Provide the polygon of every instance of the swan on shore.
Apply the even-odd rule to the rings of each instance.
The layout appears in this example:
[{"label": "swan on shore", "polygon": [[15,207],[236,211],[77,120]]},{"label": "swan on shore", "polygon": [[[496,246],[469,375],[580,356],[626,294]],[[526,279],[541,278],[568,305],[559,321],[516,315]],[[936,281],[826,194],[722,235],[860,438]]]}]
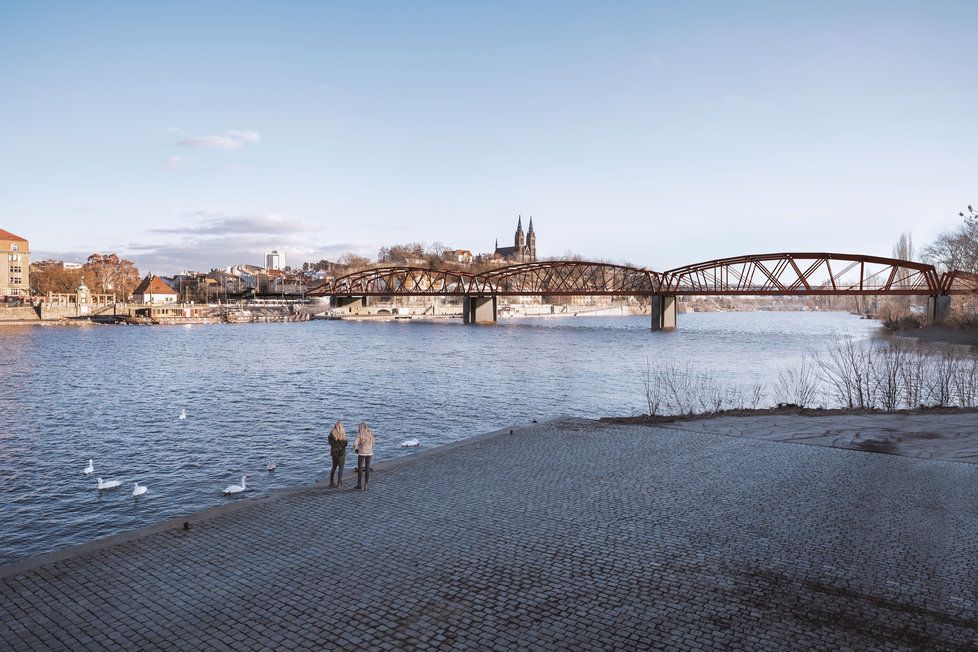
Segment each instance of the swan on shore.
[{"label": "swan on shore", "polygon": [[97,486],[98,490],[107,490],[116,488],[120,486],[122,482],[115,480],[105,481],[100,477],[96,479],[98,484]]},{"label": "swan on shore", "polygon": [[186,409],[181,409],[180,415],[178,416],[179,420],[185,420],[187,417]]},{"label": "swan on shore", "polygon": [[240,493],[246,491],[246,486],[245,482],[247,476],[243,475],[241,479],[241,485],[231,485],[224,489],[223,492],[224,495],[228,495]]},{"label": "swan on shore", "polygon": [[93,460],[89,458],[88,464],[83,470],[83,474],[85,475],[89,475],[93,473],[94,471]]},{"label": "swan on shore", "polygon": [[140,485],[137,483],[133,483],[133,490],[132,495],[135,497],[145,494],[148,490],[148,487],[144,485]]},{"label": "swan on shore", "polygon": [[266,467],[269,472],[275,471],[277,467],[277,463],[273,461],[269,461]]},{"label": "swan on shore", "polygon": [[413,438],[405,441],[400,444],[401,448],[416,447],[420,447],[420,442],[417,438]]}]

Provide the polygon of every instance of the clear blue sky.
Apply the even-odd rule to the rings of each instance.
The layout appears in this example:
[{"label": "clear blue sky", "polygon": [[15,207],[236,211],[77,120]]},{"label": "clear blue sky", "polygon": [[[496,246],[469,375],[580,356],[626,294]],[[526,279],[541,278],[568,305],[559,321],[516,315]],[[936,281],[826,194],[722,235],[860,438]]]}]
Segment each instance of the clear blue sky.
[{"label": "clear blue sky", "polygon": [[353,249],[373,254],[384,243],[420,240],[482,251],[511,238],[517,213],[534,216],[541,256],[576,254],[663,268],[720,256],[779,250],[833,250],[887,255],[901,230],[912,230],[919,244],[957,223],[956,211],[978,200],[978,2],[655,3],[409,2],[0,2],[0,227],[28,238],[37,254],[78,259],[93,251],[118,251],[161,273],[259,261],[262,251],[281,245],[292,264]]}]

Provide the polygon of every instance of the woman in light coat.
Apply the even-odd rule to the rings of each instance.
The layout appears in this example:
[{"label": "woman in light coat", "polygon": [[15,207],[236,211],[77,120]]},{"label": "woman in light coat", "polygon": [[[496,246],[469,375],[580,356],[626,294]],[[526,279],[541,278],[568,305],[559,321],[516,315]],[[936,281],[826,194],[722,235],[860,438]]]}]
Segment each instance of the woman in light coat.
[{"label": "woman in light coat", "polygon": [[375,440],[374,434],[365,422],[361,422],[359,425],[356,439],[354,445],[354,450],[358,455],[357,466],[358,480],[357,489],[367,490],[369,480],[370,466]]},{"label": "woman in light coat", "polygon": [[[332,462],[330,478],[330,487],[338,487],[342,485],[342,478],[345,461],[345,452],[349,442],[342,421],[337,421],[334,425],[328,437]],[[334,475],[338,470],[338,475],[334,484]]]}]

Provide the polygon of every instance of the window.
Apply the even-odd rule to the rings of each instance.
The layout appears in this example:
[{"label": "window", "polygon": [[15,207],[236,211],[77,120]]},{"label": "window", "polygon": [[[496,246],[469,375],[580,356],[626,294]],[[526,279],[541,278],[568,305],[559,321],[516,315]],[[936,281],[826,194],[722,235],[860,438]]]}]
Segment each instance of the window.
[{"label": "window", "polygon": [[13,285],[18,285],[22,284],[22,278],[20,277],[11,277],[10,280],[10,284]]},{"label": "window", "polygon": [[8,260],[17,262],[21,260],[21,255],[19,254],[8,254]]},{"label": "window", "polygon": [[22,273],[22,267],[18,266],[11,266],[9,269],[9,273]]},{"label": "window", "polygon": [[16,243],[12,243],[10,246],[10,250],[13,251],[18,251],[20,250],[20,246]]}]

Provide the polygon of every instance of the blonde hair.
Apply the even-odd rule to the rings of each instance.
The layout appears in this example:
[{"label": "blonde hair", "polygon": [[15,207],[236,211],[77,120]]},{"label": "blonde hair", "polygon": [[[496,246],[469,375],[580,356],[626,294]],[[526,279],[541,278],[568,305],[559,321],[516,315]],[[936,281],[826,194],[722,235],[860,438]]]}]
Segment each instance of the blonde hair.
[{"label": "blonde hair", "polygon": [[375,436],[373,432],[365,422],[361,422],[359,425],[357,435],[357,444],[373,445],[375,442]]},{"label": "blonde hair", "polygon": [[336,421],[330,433],[336,441],[347,441],[347,436],[342,421]]}]

